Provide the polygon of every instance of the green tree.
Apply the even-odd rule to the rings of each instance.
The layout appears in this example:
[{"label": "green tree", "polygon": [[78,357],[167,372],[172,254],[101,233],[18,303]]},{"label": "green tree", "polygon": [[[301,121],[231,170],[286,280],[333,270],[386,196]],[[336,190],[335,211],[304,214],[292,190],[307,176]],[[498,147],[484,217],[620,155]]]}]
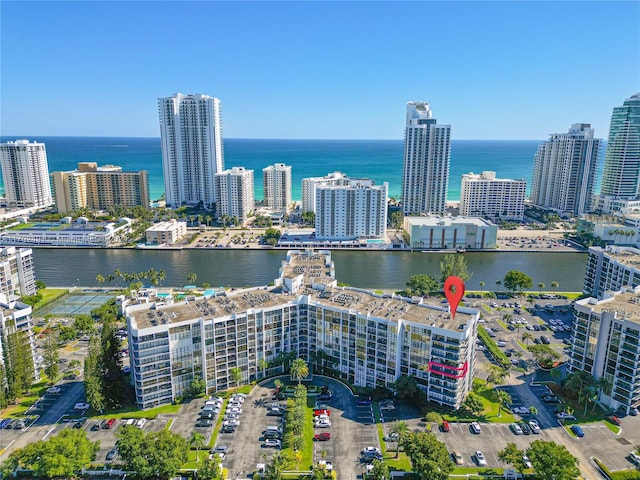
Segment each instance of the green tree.
[{"label": "green tree", "polygon": [[216,454],[211,458],[205,458],[202,465],[197,472],[197,478],[203,480],[223,480],[220,457]]},{"label": "green tree", "polygon": [[293,360],[290,371],[291,376],[297,380],[299,385],[301,383],[302,379],[306,378],[309,374],[309,369],[307,364],[305,360],[300,358],[296,358],[298,359]]},{"label": "green tree", "polygon": [[502,410],[505,405],[511,404],[512,400],[511,395],[507,392],[503,390],[494,390],[494,392],[495,398],[499,405],[499,409],[498,416],[499,418],[501,416]]},{"label": "green tree", "polygon": [[527,454],[538,477],[543,479],[566,480],[570,480],[577,479],[580,475],[580,471],[578,467],[579,461],[564,446],[551,441],[535,440],[527,450]]},{"label": "green tree", "polygon": [[99,450],[99,442],[90,442],[86,436],[86,432],[80,429],[66,429],[45,441],[41,440],[27,445],[23,448],[14,450],[2,465],[1,470],[3,478],[10,478],[11,473],[20,468],[33,470],[34,476],[41,478],[75,478],[81,469],[87,467],[94,461]]},{"label": "green tree", "polygon": [[526,343],[525,344],[528,348],[529,341],[534,339],[533,335],[529,332],[524,332],[521,337],[521,340]]},{"label": "green tree", "polygon": [[91,333],[95,332],[95,323],[91,315],[82,314],[77,316],[76,315],[73,325],[74,328],[78,333],[83,334]]},{"label": "green tree", "polygon": [[60,358],[58,348],[58,341],[56,332],[55,331],[50,334],[45,336],[44,341],[44,372],[51,384],[55,383],[57,377],[59,372],[59,360]]},{"label": "green tree", "polygon": [[101,365],[101,352],[100,339],[96,336],[92,336],[89,340],[88,351],[84,364],[84,378],[85,394],[88,402],[94,410],[101,412],[106,408],[105,398],[103,393],[105,389],[103,385],[103,379]]},{"label": "green tree", "polygon": [[373,468],[368,472],[367,476],[367,480],[387,480],[391,477],[389,475],[389,470],[387,466],[384,461],[380,460],[373,460]]},{"label": "green tree", "polygon": [[166,480],[174,476],[177,472],[188,459],[188,453],[189,447],[186,439],[180,435],[163,429],[157,432],[146,433],[132,426],[124,426],[116,431],[117,445],[120,456],[125,465],[125,469],[135,471],[140,478],[158,478]]},{"label": "green tree", "polygon": [[402,211],[398,210],[398,211],[393,212],[391,216],[391,221],[390,223],[392,228],[397,230],[403,228],[404,219],[404,215]]},{"label": "green tree", "polygon": [[479,416],[484,410],[484,405],[481,398],[476,392],[470,391],[462,404],[462,407],[470,412],[475,416]]},{"label": "green tree", "polygon": [[510,442],[504,449],[498,452],[498,459],[512,466],[519,471],[523,471],[526,467],[523,460],[524,451],[518,449],[515,443]]},{"label": "green tree", "polygon": [[440,280],[442,284],[449,276],[456,276],[460,278],[464,281],[466,281],[472,277],[472,273],[468,271],[466,258],[462,255],[446,254],[440,264]]},{"label": "green tree", "polygon": [[26,332],[17,330],[13,319],[7,319],[4,327],[5,342],[3,346],[3,352],[6,380],[6,397],[9,402],[15,401],[17,397],[28,391],[34,379],[35,371],[30,344]]},{"label": "green tree", "polygon": [[196,459],[198,463],[200,461],[199,456],[199,451],[205,444],[205,436],[198,432],[193,431],[189,440],[189,446],[196,449]]},{"label": "green tree", "polygon": [[187,276],[187,281],[189,285],[195,285],[197,278],[197,274],[194,272],[190,272]]},{"label": "green tree", "polygon": [[315,225],[315,213],[311,211],[306,211],[302,213],[302,219],[304,224],[309,225]]},{"label": "green tree", "polygon": [[406,375],[402,375],[394,384],[397,396],[400,398],[404,398],[409,399],[414,398],[420,391],[415,377]]},{"label": "green tree", "polygon": [[519,291],[521,294],[523,289],[527,288],[531,288],[532,284],[532,280],[529,276],[522,272],[515,270],[509,270],[505,275],[503,279],[503,283],[506,288],[513,293]]},{"label": "green tree", "polygon": [[412,433],[407,435],[403,445],[405,451],[411,462],[413,472],[419,475],[422,480],[447,480],[454,467],[446,446],[443,442],[438,441],[435,435],[431,433],[424,432]]},{"label": "green tree", "polygon": [[498,385],[503,383],[505,379],[508,374],[508,370],[504,368],[497,365],[490,365],[488,369],[487,383],[492,384]]},{"label": "green tree", "polygon": [[544,289],[545,288],[545,284],[543,282],[539,282],[538,284],[539,290],[540,295],[542,291],[542,289]]},{"label": "green tree", "polygon": [[396,423],[393,426],[390,430],[390,432],[398,435],[398,441],[396,444],[396,458],[400,457],[399,456],[399,447],[404,441],[406,437],[410,430],[407,422],[401,420]]},{"label": "green tree", "polygon": [[481,291],[481,296],[483,293],[483,289],[486,284],[484,281],[480,281],[482,282],[479,282],[479,284]]},{"label": "green tree", "polygon": [[240,384],[243,380],[242,371],[239,367],[235,367],[230,370],[231,381],[235,384],[236,390],[239,388]]},{"label": "green tree", "polygon": [[428,296],[432,292],[439,290],[440,284],[433,278],[426,274],[418,274],[411,276],[406,284],[408,288],[407,289],[408,294],[412,295],[421,296]]},{"label": "green tree", "polygon": [[60,342],[64,343],[68,343],[74,340],[78,337],[78,331],[72,326],[63,325],[58,328],[57,336]]},{"label": "green tree", "polygon": [[559,283],[556,281],[552,281],[551,284],[551,288],[555,289],[554,290],[554,292],[555,290],[556,292],[559,287]]}]

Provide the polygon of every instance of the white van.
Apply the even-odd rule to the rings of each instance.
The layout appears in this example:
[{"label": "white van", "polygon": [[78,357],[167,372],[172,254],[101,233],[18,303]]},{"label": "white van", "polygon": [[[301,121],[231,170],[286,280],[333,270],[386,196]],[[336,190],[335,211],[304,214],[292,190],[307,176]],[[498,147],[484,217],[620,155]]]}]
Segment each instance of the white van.
[{"label": "white van", "polygon": [[142,418],[136,422],[136,427],[139,427],[137,428],[142,429],[146,423],[146,419]]}]

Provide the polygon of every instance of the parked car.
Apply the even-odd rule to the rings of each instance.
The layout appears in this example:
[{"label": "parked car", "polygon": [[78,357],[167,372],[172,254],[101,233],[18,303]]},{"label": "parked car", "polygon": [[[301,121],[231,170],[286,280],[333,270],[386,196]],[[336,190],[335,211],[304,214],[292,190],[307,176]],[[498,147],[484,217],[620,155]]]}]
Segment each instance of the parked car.
[{"label": "parked car", "polygon": [[135,425],[136,425],[137,428],[142,429],[146,423],[146,419],[142,418],[137,420]]},{"label": "parked car", "polygon": [[[198,420],[195,425],[197,427],[208,427],[212,426],[213,422],[209,419],[202,418]],[[226,425],[230,425],[232,424],[228,424]],[[222,425],[225,426],[225,424]]]},{"label": "parked car", "polygon": [[528,435],[532,434],[531,433],[531,429],[528,424],[529,423],[522,421],[524,422],[519,422],[519,426],[521,427],[523,434]]},{"label": "parked car", "polygon": [[558,419],[569,419],[574,420],[576,419],[574,415],[566,413],[567,412],[558,412],[556,415]]},{"label": "parked car", "polygon": [[539,425],[537,421],[536,420],[533,420],[529,421],[529,427],[530,427],[533,434],[539,434],[541,430]]},{"label": "parked car", "polygon": [[484,467],[487,465],[486,460],[482,452],[480,451],[476,451],[475,454],[476,461],[479,467]]},{"label": "parked car", "polygon": [[611,415],[606,417],[605,416],[605,420],[617,426],[621,426],[621,422],[619,418],[613,415]]},{"label": "parked car", "polygon": [[78,419],[73,426],[73,428],[77,429],[81,429],[86,424],[87,420],[87,418],[85,417],[81,417],[83,418]]},{"label": "parked car", "polygon": [[515,435],[522,435],[523,433],[523,432],[520,426],[516,423],[511,423],[510,426],[510,428]]},{"label": "parked car", "polygon": [[61,393],[61,388],[56,386],[52,386],[46,390],[46,393],[51,394],[57,394]]},{"label": "parked car", "polygon": [[106,456],[105,460],[107,461],[111,461],[116,457],[117,453],[117,448],[110,449]]},{"label": "parked car", "polygon": [[531,462],[529,458],[525,455],[524,455],[522,459],[524,464],[527,469],[532,469],[533,467]]},{"label": "parked car", "polygon": [[328,432],[324,432],[316,434],[315,433],[314,440],[319,441],[326,441],[330,440],[331,436],[332,435]]},{"label": "parked car", "polygon": [[449,432],[450,430],[450,425],[448,421],[447,420],[443,420],[441,426],[441,430],[444,432]]},{"label": "parked car", "polygon": [[223,425],[220,431],[223,433],[231,433],[235,432],[236,427],[231,425]]},{"label": "parked car", "polygon": [[477,422],[472,422],[470,425],[470,429],[472,432],[473,433],[477,434],[481,434],[482,431],[479,423]]},{"label": "parked car", "polygon": [[102,426],[103,429],[110,429],[116,424],[117,420],[116,418],[112,418],[110,419],[105,421],[103,425]]},{"label": "parked car", "polygon": [[317,417],[322,416],[330,417],[330,411],[325,409],[316,409],[318,410],[314,410],[313,415]]},{"label": "parked car", "polygon": [[580,426],[576,425],[572,425],[571,428],[571,430],[576,436],[581,438],[584,437],[584,432]]},{"label": "parked car", "polygon": [[399,435],[397,432],[393,432],[383,437],[383,440],[387,442],[397,442],[399,439]]},{"label": "parked car", "polygon": [[381,411],[395,411],[395,406],[392,404],[381,404],[380,407],[379,407]]},{"label": "parked car", "polygon": [[358,397],[357,404],[360,405],[371,405],[372,403],[371,398],[369,397],[360,397],[359,399]]},{"label": "parked car", "polygon": [[463,457],[461,453],[458,451],[453,451],[451,455],[451,456],[453,460],[456,465],[463,465],[464,463]]},{"label": "parked car", "polygon": [[83,402],[79,402],[74,405],[74,409],[77,410],[87,410],[90,408],[90,404]]},{"label": "parked car", "polygon": [[265,447],[272,448],[281,448],[281,440],[277,439],[265,439],[264,444]]}]

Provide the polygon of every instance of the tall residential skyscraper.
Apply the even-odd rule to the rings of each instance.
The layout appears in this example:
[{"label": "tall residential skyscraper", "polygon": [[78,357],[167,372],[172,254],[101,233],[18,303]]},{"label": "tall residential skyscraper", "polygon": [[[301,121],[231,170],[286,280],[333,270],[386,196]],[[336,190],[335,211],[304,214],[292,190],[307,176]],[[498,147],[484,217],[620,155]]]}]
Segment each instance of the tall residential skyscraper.
[{"label": "tall residential skyscraper", "polygon": [[292,203],[292,168],[282,163],[277,163],[263,169],[264,191],[264,198],[265,206],[277,210],[286,210]]},{"label": "tall residential skyscraper", "polygon": [[322,177],[310,177],[302,179],[302,208],[303,212],[316,212],[316,191],[318,187],[325,186],[333,186],[350,185],[351,179],[346,174],[339,172],[334,172]]},{"label": "tall residential skyscraper", "polygon": [[28,140],[19,140],[0,144],[0,163],[5,190],[6,199],[9,206],[21,208],[38,207],[50,207],[53,202],[50,185],[46,151],[44,143],[29,142]]},{"label": "tall residential skyscraper", "polygon": [[614,108],[611,120],[608,141],[605,156],[604,169],[601,190],[601,195],[630,199],[637,197],[640,193],[640,92],[623,101],[623,106]]},{"label": "tall residential skyscraper", "polygon": [[407,104],[402,189],[402,207],[404,215],[427,213],[445,213],[450,161],[450,125],[437,125],[427,102],[410,102]]},{"label": "tall residential skyscraper", "polygon": [[531,199],[532,203],[541,207],[555,210],[561,213],[567,212],[573,215],[579,215],[591,211],[595,178],[600,151],[601,141],[594,138],[594,131],[589,124],[576,123],[572,125],[568,133],[560,133],[552,134],[549,140],[539,146],[535,156]]},{"label": "tall residential skyscraper", "polygon": [[224,165],[219,99],[202,94],[186,95],[178,93],[173,96],[158,99],[166,204],[173,208],[185,203],[195,205],[201,202],[207,208],[212,207],[215,201],[215,174],[223,171]]},{"label": "tall residential skyscraper", "polygon": [[253,211],[255,207],[254,194],[254,171],[246,169],[243,167],[235,167],[215,174],[216,194],[216,210],[218,219],[222,219],[225,214],[229,217],[237,217],[242,225],[247,219],[249,213]]},{"label": "tall residential skyscraper", "polygon": [[485,171],[480,174],[471,173],[462,175],[459,212],[460,216],[470,216],[485,217],[490,219],[511,220],[519,221],[523,220],[526,189],[526,180],[500,179],[496,177],[496,172],[490,171]]}]

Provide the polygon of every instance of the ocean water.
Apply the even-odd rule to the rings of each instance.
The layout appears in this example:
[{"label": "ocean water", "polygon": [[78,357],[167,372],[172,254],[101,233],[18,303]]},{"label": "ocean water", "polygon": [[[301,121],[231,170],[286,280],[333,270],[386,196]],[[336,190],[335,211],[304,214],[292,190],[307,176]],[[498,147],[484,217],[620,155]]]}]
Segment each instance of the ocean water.
[{"label": "ocean water", "polygon": [[[268,139],[224,139],[225,168],[240,166],[254,170],[255,192],[256,201],[263,198],[262,169],[275,163],[284,163],[292,166],[293,200],[301,200],[301,181],[304,177],[323,176],[331,172],[340,171],[350,176],[371,178],[378,184],[389,182],[389,196],[400,197],[403,159],[403,140],[290,140]],[[126,171],[148,170],[151,200],[159,199],[164,192],[160,138],[75,137],[42,137],[34,136],[8,137],[2,136],[0,142],[22,138],[46,143],[49,172],[75,169],[78,162],[95,161],[100,166],[108,164],[120,166]],[[496,171],[498,178],[526,179],[529,194],[535,153],[541,141],[533,140],[452,140],[448,200],[459,201],[461,174],[472,172],[477,173],[487,170]]]}]

